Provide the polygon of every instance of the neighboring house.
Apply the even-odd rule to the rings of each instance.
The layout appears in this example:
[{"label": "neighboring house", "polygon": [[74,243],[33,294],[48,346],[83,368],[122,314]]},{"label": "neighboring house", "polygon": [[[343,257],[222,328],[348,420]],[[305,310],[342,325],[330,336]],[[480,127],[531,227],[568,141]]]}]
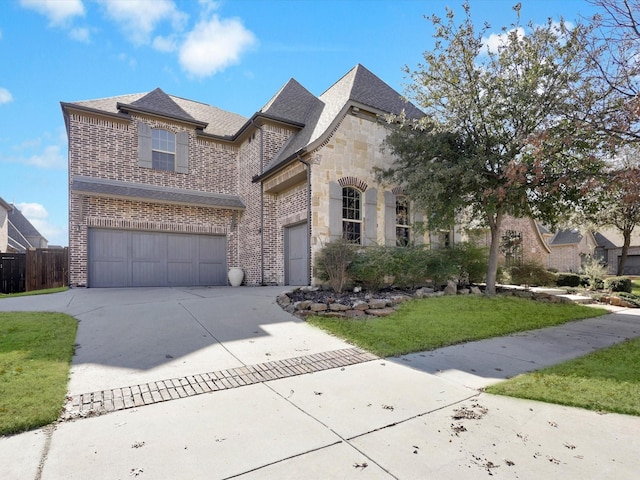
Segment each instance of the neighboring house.
[{"label": "neighboring house", "polygon": [[[600,236],[595,235],[599,242],[599,247],[597,251],[597,255],[602,258],[608,268],[607,273],[611,275],[616,275],[622,252],[622,245],[625,243],[623,237],[619,230],[612,228],[600,229]],[[631,237],[631,241],[623,274],[626,275],[640,275],[640,227],[636,227],[632,233]]]},{"label": "neighboring house", "polygon": [[11,208],[11,205],[7,203],[0,197],[0,253],[6,253],[8,250],[8,214]]},{"label": "neighboring house", "polygon": [[7,203],[0,197],[0,253],[8,252],[15,253],[23,253],[30,248],[47,248],[48,244],[47,240],[40,233],[23,215],[15,205]]},{"label": "neighboring house", "polygon": [[[562,272],[581,272],[583,264],[589,257],[595,257],[598,243],[593,232],[587,232],[583,234],[574,228],[561,230],[555,233],[549,242],[551,253],[549,259],[549,267],[552,267]],[[600,236],[605,241],[604,237]]]},{"label": "neighboring house", "polygon": [[315,254],[328,242],[345,237],[360,245],[422,243],[428,237],[413,233],[412,223],[423,219],[400,188],[384,188],[376,182],[373,167],[391,165],[392,157],[380,149],[387,132],[384,119],[387,114],[404,112],[410,117],[423,116],[420,111],[362,65],[356,66],[318,97],[292,79],[249,119],[202,103],[166,94],[160,89],[145,93],[61,104],[69,140],[69,214],[70,282],[71,286],[119,286],[226,285],[228,267],[242,267],[245,285],[277,284],[306,285],[314,281],[312,265]]}]

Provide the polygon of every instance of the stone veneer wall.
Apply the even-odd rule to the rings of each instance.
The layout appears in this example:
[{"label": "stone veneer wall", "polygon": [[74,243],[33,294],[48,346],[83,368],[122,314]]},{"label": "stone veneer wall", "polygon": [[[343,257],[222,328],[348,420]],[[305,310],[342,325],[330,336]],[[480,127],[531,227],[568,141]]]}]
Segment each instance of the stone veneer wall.
[{"label": "stone veneer wall", "polygon": [[[388,132],[385,127],[377,122],[375,118],[366,115],[358,116],[347,114],[336,129],[326,144],[310,155],[311,165],[311,188],[312,228],[311,245],[312,266],[316,254],[330,239],[329,182],[338,182],[341,178],[348,177],[367,185],[367,189],[375,188],[377,192],[377,207],[376,218],[364,218],[365,222],[376,222],[377,244],[385,245],[385,217],[384,213],[385,203],[384,194],[385,188],[391,192],[392,187],[384,187],[377,183],[373,169],[375,167],[385,167],[391,165],[393,158],[390,153],[381,151],[380,147]],[[421,241],[428,244],[428,238],[426,234]],[[319,282],[314,278],[314,284]]]},{"label": "stone veneer wall", "polygon": [[[161,187],[179,188],[212,193],[237,194],[237,147],[224,143],[196,137],[195,129],[191,126],[179,123],[135,116],[129,121],[82,112],[72,112],[69,116],[69,182],[76,175],[146,184]],[[70,285],[75,286],[87,286],[87,256],[88,226],[96,227],[202,233],[227,234],[228,249],[227,264],[231,267],[233,258],[237,256],[237,236],[233,227],[236,214],[230,210],[182,205],[172,205],[120,199],[79,195],[70,191],[69,208]],[[154,128],[164,128],[173,132],[184,130],[189,131],[189,174],[183,174],[138,167],[137,155],[137,120],[143,121]]]}]

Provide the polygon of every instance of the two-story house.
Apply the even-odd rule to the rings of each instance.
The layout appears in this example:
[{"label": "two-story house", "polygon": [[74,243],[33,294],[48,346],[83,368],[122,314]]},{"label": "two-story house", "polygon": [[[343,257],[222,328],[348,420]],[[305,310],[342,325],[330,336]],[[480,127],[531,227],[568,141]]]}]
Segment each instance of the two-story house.
[{"label": "two-story house", "polygon": [[362,245],[420,243],[427,237],[413,233],[412,222],[422,219],[399,188],[384,188],[376,182],[373,167],[391,165],[392,157],[380,147],[386,135],[385,115],[404,111],[410,118],[423,115],[419,110],[362,65],[356,66],[318,97],[292,79],[249,119],[203,103],[174,96],[157,89],[152,92],[61,104],[69,140],[69,215],[70,285],[88,287],[226,285],[229,267],[242,267],[246,285],[276,284],[305,285],[313,282],[313,258],[326,242],[343,237]]}]

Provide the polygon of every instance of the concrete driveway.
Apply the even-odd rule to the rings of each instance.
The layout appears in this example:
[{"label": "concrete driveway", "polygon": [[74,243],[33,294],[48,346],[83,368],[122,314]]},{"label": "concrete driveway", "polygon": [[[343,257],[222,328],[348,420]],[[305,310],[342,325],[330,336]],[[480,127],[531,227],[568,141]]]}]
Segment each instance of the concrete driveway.
[{"label": "concrete driveway", "polygon": [[[478,389],[511,375],[555,363],[640,335],[640,318],[632,309],[565,326],[391,359],[378,359],[316,329],[279,309],[274,300],[284,287],[164,289],[75,289],[52,295],[0,300],[0,311],[58,311],[71,314],[80,321],[69,385],[70,410],[84,406],[88,416],[0,440],[2,479],[204,479],[361,478],[374,479],[475,478],[491,475],[506,478],[635,478],[640,465],[639,417],[607,414],[487,395]],[[117,395],[130,396],[132,403],[116,405]],[[109,404],[112,411],[105,413],[97,407]]]}]

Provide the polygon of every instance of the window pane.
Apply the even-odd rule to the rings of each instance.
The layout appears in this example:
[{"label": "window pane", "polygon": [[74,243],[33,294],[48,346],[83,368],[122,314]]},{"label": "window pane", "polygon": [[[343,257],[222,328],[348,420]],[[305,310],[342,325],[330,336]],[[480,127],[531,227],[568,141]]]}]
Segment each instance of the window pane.
[{"label": "window pane", "polygon": [[162,129],[152,129],[152,149],[171,153],[175,153],[175,134],[166,130]]},{"label": "window pane", "polygon": [[400,246],[404,247],[409,245],[409,228],[405,227],[396,227],[396,246]]},{"label": "window pane", "polygon": [[355,222],[343,221],[343,237],[346,241],[357,244],[361,244],[361,223]]},{"label": "window pane", "polygon": [[175,155],[163,152],[152,151],[152,168],[161,170],[174,171],[175,159]]},{"label": "window pane", "polygon": [[396,225],[409,225],[409,203],[407,198],[403,196],[398,196],[396,199]]}]

